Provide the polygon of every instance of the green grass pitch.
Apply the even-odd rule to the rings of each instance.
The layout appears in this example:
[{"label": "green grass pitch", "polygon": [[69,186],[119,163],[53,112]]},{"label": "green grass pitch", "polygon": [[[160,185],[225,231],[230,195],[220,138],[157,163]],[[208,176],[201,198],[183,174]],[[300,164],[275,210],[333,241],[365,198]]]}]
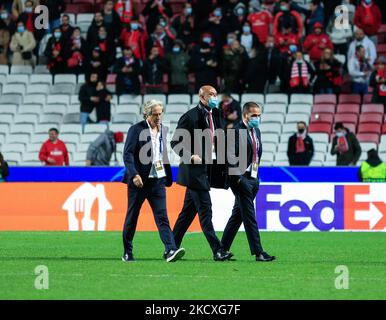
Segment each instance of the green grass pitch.
[{"label": "green grass pitch", "polygon": [[[250,253],[244,232],[239,233],[232,248],[236,261],[214,262],[208,245],[202,233],[187,234],[183,242],[186,252],[184,259],[175,263],[167,263],[162,260],[163,247],[157,233],[149,232],[137,232],[134,241],[134,254],[137,261],[126,265],[120,260],[122,252],[121,233],[117,232],[94,233],[90,232],[0,232],[0,299],[143,299],[147,300],[168,299],[365,299],[386,299],[386,233],[294,233],[262,232],[263,244],[268,252],[277,256],[278,260],[271,263],[256,263]],[[36,290],[34,284],[36,277],[34,270],[37,265],[46,265],[49,271],[49,290]],[[335,268],[340,265],[347,266],[349,273],[349,288],[337,290],[335,286],[336,273]]]}]

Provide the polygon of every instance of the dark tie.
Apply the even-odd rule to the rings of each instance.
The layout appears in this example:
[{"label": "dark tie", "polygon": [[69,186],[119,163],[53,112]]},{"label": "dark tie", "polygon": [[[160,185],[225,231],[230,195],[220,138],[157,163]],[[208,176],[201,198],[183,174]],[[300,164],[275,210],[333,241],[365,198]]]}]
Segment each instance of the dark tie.
[{"label": "dark tie", "polygon": [[254,130],[252,129],[251,129],[252,140],[253,150],[253,162],[256,162],[257,158],[257,142],[254,134]]},{"label": "dark tie", "polygon": [[213,145],[214,135],[214,128],[212,116],[211,112],[207,112],[209,125],[210,130],[211,134],[211,139]]}]

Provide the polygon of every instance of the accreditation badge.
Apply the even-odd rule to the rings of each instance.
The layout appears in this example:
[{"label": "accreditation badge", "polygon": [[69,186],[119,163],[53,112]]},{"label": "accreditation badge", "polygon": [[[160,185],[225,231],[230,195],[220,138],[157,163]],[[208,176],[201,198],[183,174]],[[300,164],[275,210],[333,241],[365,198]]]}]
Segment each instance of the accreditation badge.
[{"label": "accreditation badge", "polygon": [[212,160],[216,160],[217,158],[216,159],[216,154],[214,146],[213,145],[212,154]]},{"label": "accreditation badge", "polygon": [[251,166],[251,178],[257,179],[258,173],[258,164],[257,162],[253,162]]},{"label": "accreditation badge", "polygon": [[166,175],[165,170],[163,165],[162,160],[157,161],[154,165],[155,165],[155,169],[156,173],[158,179],[166,177]]}]

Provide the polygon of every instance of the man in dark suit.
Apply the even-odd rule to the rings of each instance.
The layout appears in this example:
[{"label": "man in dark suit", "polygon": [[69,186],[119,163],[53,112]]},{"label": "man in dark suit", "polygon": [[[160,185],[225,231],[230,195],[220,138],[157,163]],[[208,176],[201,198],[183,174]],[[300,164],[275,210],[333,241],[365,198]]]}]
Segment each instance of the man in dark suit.
[{"label": "man in dark suit", "polygon": [[[235,126],[234,142],[228,152],[230,180],[231,188],[235,196],[235,202],[231,216],[225,228],[221,242],[225,250],[229,250],[236,235],[243,222],[252,255],[256,255],[256,261],[271,261],[276,258],[270,255],[264,251],[261,244],[259,232],[256,220],[254,201],[259,188],[258,166],[262,155],[262,147],[260,131],[258,128],[262,111],[262,107],[254,102],[248,102],[243,107],[243,120]],[[230,137],[228,131],[228,139],[232,139]]]},{"label": "man in dark suit", "polygon": [[173,262],[183,257],[185,250],[182,248],[178,249],[175,242],[169,223],[166,206],[166,190],[165,186],[170,187],[172,184],[172,179],[171,168],[168,160],[166,143],[167,131],[165,127],[161,125],[161,119],[163,112],[162,102],[151,100],[144,105],[144,114],[145,120],[134,125],[129,129],[125,144],[123,157],[126,169],[126,173],[123,182],[127,183],[128,187],[128,208],[123,230],[123,234],[124,254],[122,258],[123,262],[129,262],[134,261],[132,243],[137,223],[138,218],[143,202],[147,199],[152,209],[156,224],[160,234],[160,237],[165,246],[165,250],[164,257],[167,262]]},{"label": "man in dark suit", "polygon": [[[183,207],[174,227],[173,232],[177,247],[179,247],[185,234],[198,212],[201,226],[207,240],[212,250],[215,261],[222,261],[230,259],[233,255],[229,252],[224,251],[220,242],[215,233],[212,221],[212,205],[209,191],[211,187],[222,188],[226,188],[226,172],[223,165],[218,165],[215,160],[222,156],[217,150],[220,139],[215,132],[219,127],[221,133],[223,127],[221,117],[218,108],[218,99],[216,90],[210,86],[205,86],[199,89],[199,97],[200,101],[198,105],[184,114],[180,119],[175,133],[171,142],[172,149],[180,156],[182,161],[180,165],[177,179],[177,183],[187,187]],[[203,139],[197,135],[197,132],[206,132],[210,136]],[[225,150],[222,155],[225,156]]]}]

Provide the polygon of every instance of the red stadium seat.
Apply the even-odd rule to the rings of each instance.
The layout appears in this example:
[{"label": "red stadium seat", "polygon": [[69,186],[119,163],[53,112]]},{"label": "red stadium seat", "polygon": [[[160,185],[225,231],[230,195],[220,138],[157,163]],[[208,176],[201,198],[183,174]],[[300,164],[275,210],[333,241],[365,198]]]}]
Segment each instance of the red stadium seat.
[{"label": "red stadium seat", "polygon": [[363,104],[362,107],[362,113],[377,113],[384,114],[384,108],[383,104]]},{"label": "red stadium seat", "polygon": [[117,75],[115,74],[108,74],[106,83],[109,84],[115,84]]},{"label": "red stadium seat", "polygon": [[349,103],[351,104],[338,104],[337,109],[337,113],[348,113],[359,114],[360,109],[360,105],[359,104],[355,104]]},{"label": "red stadium seat", "polygon": [[381,124],[369,123],[361,123],[363,124],[359,124],[357,133],[370,133],[381,134]]},{"label": "red stadium seat", "polygon": [[336,96],[335,94],[318,94],[314,96],[314,104],[332,104],[336,105],[337,101]]},{"label": "red stadium seat", "polygon": [[385,122],[382,126],[382,131],[381,132],[382,134],[386,134],[386,124]]},{"label": "red stadium seat", "polygon": [[331,123],[327,123],[320,122],[316,123],[310,123],[309,128],[309,132],[312,133],[325,133],[330,134],[331,132]]},{"label": "red stadium seat", "polygon": [[357,124],[358,120],[358,116],[355,114],[336,114],[334,118],[335,122],[351,123],[355,125]]},{"label": "red stadium seat", "polygon": [[386,53],[386,44],[378,44],[376,48],[377,49],[377,53],[378,55],[382,55]]},{"label": "red stadium seat", "polygon": [[88,3],[82,3],[78,4],[67,4],[65,12],[67,13],[71,13],[75,14],[80,13],[92,13],[93,11],[93,5],[92,5]]},{"label": "red stadium seat", "polygon": [[363,104],[371,104],[372,102],[372,96],[374,95],[370,94],[366,94],[365,96],[364,94],[363,100]]},{"label": "red stadium seat", "polygon": [[372,142],[378,144],[379,142],[379,136],[378,134],[370,133],[359,133],[361,134],[357,134],[357,138],[359,142]]},{"label": "red stadium seat", "polygon": [[382,124],[383,120],[383,116],[381,114],[375,113],[364,113],[366,114],[361,114],[359,118],[359,123],[369,123]]},{"label": "red stadium seat", "polygon": [[340,94],[339,97],[339,104],[361,104],[361,96],[358,94]]},{"label": "red stadium seat", "polygon": [[383,121],[386,125],[386,115],[385,113],[383,120]]},{"label": "red stadium seat", "polygon": [[312,123],[316,123],[320,122],[331,123],[332,125],[334,116],[332,113],[314,113],[312,114],[311,115],[310,122]]},{"label": "red stadium seat", "polygon": [[326,113],[335,114],[335,105],[333,104],[314,104],[312,108],[312,113]]}]

